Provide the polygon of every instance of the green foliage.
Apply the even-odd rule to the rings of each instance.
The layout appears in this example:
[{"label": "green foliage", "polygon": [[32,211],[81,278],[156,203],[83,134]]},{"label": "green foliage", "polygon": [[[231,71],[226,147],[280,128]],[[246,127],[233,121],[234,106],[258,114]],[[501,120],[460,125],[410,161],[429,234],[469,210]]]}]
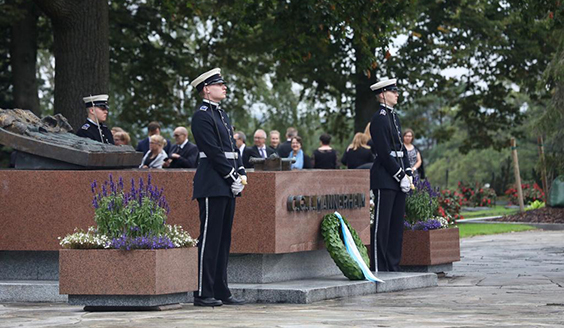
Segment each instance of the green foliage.
[{"label": "green foliage", "polygon": [[120,183],[114,183],[111,174],[109,181],[105,181],[101,188],[97,189],[96,180],[92,186],[92,191],[94,195],[93,204],[95,208],[95,215],[94,220],[97,222],[97,232],[110,238],[125,236],[132,238],[147,236],[158,236],[163,235],[166,230],[166,218],[168,206],[162,195],[162,190],[159,191],[156,186],[151,186],[151,179],[150,175],[146,186],[142,185],[144,180],[140,179],[138,189],[135,188],[133,180],[130,192],[125,192],[123,188],[123,182],[120,176]]},{"label": "green foliage", "polygon": [[529,210],[544,208],[545,206],[545,202],[538,200],[536,200],[530,204],[530,208],[526,209],[528,210],[531,209]]},{"label": "green foliage", "polygon": [[[347,252],[343,239],[340,220],[338,218],[335,214],[326,214],[321,224],[321,232],[328,251],[331,257],[346,277],[351,280],[361,280],[365,279],[363,272],[355,261]],[[369,265],[370,261],[367,250],[357,233],[350,225],[347,220],[343,216],[343,219],[352,236],[362,258],[367,265]]]},{"label": "green foliage", "polygon": [[415,189],[410,191],[406,199],[405,214],[405,219],[411,226],[418,222],[434,218],[434,217],[438,211],[438,195],[432,188],[428,181],[424,180],[414,181]]}]

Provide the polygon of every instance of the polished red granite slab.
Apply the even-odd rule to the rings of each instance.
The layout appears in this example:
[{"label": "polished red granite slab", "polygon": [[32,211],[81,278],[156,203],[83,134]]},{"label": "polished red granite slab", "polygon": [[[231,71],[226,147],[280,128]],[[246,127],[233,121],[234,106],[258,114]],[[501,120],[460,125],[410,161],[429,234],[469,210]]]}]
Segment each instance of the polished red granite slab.
[{"label": "polished red granite slab", "polygon": [[[166,197],[171,209],[168,222],[181,225],[195,238],[199,233],[199,218],[197,201],[192,200],[192,183],[195,170],[45,171],[0,170],[0,250],[59,250],[58,238],[72,232],[76,227],[84,229],[95,224],[93,218],[92,195],[90,185],[93,180],[105,181],[111,172],[115,178],[123,177],[128,189],[131,179],[143,178],[146,182],[149,172],[154,184],[164,188]],[[305,195],[309,196],[360,193],[365,195],[365,206],[359,209],[344,209],[338,211],[346,217],[365,243],[369,243],[369,170],[305,170],[280,172],[248,172],[249,185],[245,189],[242,197],[238,198],[233,228],[232,253],[286,253],[324,248],[320,230],[321,218],[334,210],[288,211],[287,200],[289,196]]]}]

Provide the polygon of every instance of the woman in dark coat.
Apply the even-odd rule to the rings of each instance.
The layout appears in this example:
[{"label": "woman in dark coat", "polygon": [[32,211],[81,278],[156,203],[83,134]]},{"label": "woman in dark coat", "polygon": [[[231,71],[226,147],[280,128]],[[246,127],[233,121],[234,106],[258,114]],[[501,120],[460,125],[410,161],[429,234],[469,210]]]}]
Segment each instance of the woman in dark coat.
[{"label": "woman in dark coat", "polygon": [[318,169],[338,169],[337,152],[330,145],[331,137],[328,133],[323,133],[319,139],[321,144],[319,148],[314,151],[313,156],[313,168]]},{"label": "woman in dark coat", "polygon": [[369,168],[368,164],[372,164],[374,161],[374,155],[371,150],[370,146],[368,146],[369,137],[365,134],[360,132],[355,134],[353,141],[348,147],[346,152],[340,161],[350,169],[356,169],[362,166],[362,168]]}]

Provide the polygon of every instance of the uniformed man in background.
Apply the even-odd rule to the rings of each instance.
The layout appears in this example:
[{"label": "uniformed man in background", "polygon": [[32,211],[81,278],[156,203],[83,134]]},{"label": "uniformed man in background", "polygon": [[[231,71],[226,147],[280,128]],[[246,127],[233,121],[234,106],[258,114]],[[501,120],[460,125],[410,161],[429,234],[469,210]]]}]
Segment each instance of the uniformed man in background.
[{"label": "uniformed man in background", "polygon": [[227,270],[231,239],[231,233],[235,208],[235,197],[241,194],[246,182],[246,174],[233,135],[233,129],[229,118],[219,104],[226,96],[227,89],[219,68],[215,68],[197,77],[191,84],[198,92],[203,99],[202,103],[197,107],[192,119],[192,130],[195,141],[200,152],[200,159],[194,179],[194,187],[193,198],[198,200],[200,215],[200,235],[198,244],[199,256],[199,286],[194,295],[194,306],[200,306],[240,305],[245,302],[234,297],[228,288],[227,275]]},{"label": "uniformed man in background", "polygon": [[107,119],[109,107],[108,106],[108,95],[104,94],[89,96],[83,98],[87,112],[87,120],[76,133],[78,136],[87,138],[108,144],[114,144],[113,136],[110,130],[107,126],[103,124]]},{"label": "uniformed man in background", "polygon": [[412,173],[407,156],[407,152],[402,142],[401,126],[394,107],[398,101],[398,89],[396,85],[396,79],[390,79],[373,84],[370,88],[375,94],[380,104],[371,121],[370,132],[376,152],[375,160],[370,172],[370,187],[374,195],[375,208],[374,223],[371,229],[371,244],[373,248],[371,253],[371,269],[379,271],[399,271],[401,256],[405,208],[406,193],[410,191]]}]

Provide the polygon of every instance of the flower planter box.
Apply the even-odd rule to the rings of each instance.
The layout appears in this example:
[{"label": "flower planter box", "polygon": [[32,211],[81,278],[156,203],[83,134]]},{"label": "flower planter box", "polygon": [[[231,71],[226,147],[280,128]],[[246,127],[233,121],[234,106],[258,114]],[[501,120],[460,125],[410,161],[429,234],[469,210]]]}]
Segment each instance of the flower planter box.
[{"label": "flower planter box", "polygon": [[450,264],[456,261],[460,261],[460,241],[458,228],[443,229],[424,231],[404,231],[402,249],[402,257],[400,263],[401,266],[432,266],[444,264]]},{"label": "flower planter box", "polygon": [[75,305],[86,305],[85,309],[100,309],[120,307],[156,307],[184,302],[188,299],[188,292],[196,290],[198,279],[197,273],[198,263],[196,247],[184,248],[149,250],[133,250],[129,251],[101,249],[65,249],[59,251],[59,294],[69,294],[69,303]]}]

